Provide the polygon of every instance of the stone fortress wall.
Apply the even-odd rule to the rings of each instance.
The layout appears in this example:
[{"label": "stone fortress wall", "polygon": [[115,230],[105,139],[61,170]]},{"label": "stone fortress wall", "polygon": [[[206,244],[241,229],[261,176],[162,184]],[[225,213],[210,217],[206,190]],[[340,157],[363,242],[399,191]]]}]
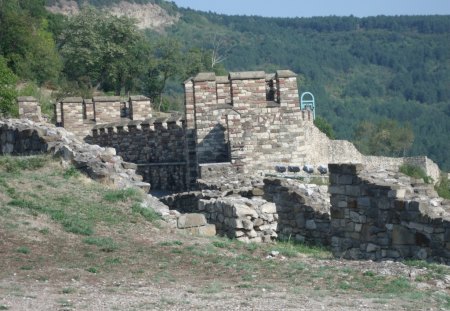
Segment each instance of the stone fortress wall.
[{"label": "stone fortress wall", "polygon": [[[201,213],[219,232],[246,242],[266,242],[281,238],[331,246],[335,256],[356,259],[387,259],[418,258],[450,263],[450,201],[437,197],[431,185],[424,185],[397,172],[402,163],[418,165],[437,181],[439,174],[438,166],[426,157],[396,158],[364,156],[349,142],[329,139],[314,126],[311,111],[298,108],[298,94],[295,74],[289,71],[278,71],[274,74],[259,72],[230,73],[227,77],[217,77],[212,73],[201,73],[185,82],[185,120],[175,116],[168,118],[153,118],[149,99],[141,96],[131,97],[125,104],[117,97],[95,97],[91,100],[69,97],[56,106],[57,120],[87,142],[115,148],[117,154],[133,164],[124,162],[123,167],[131,176],[135,169],[156,189],[176,191],[191,190],[194,184],[200,190],[177,194],[163,199],[166,204],[181,211]],[[295,174],[305,163],[314,166],[329,164],[331,187],[308,185],[301,181],[277,177],[263,177],[281,168]],[[3,155],[19,148],[36,148],[38,153],[41,144],[50,144],[39,137],[47,135],[21,128],[19,137],[16,129],[8,124],[0,136]],[[107,160],[116,156],[107,154],[92,171],[95,176],[110,166]],[[84,156],[75,155],[65,146],[60,152],[84,164]],[[38,113],[36,102],[26,97],[27,104]],[[133,175],[134,182],[141,183],[140,178]],[[29,108],[20,110],[24,117],[31,117],[24,113]]]},{"label": "stone fortress wall", "polygon": [[299,172],[304,165],[316,167],[330,163],[362,163],[370,167],[386,166],[395,169],[405,163],[419,164],[435,181],[439,179],[439,169],[433,162],[425,157],[411,158],[389,158],[364,156],[348,141],[330,139],[313,125],[312,111],[300,109],[296,75],[288,70],[280,70],[269,75],[262,71],[244,72],[230,72],[228,76],[217,76],[213,73],[200,73],[184,82],[185,96],[185,119],[175,118],[161,119],[153,118],[150,100],[143,96],[132,96],[126,101],[114,96],[85,99],[78,97],[66,98],[56,105],[57,122],[64,127],[90,143],[115,148],[124,159],[139,164],[139,173],[157,189],[179,191],[193,188],[199,178],[223,173],[223,167],[227,165],[227,172],[262,175],[275,173],[276,166]]}]

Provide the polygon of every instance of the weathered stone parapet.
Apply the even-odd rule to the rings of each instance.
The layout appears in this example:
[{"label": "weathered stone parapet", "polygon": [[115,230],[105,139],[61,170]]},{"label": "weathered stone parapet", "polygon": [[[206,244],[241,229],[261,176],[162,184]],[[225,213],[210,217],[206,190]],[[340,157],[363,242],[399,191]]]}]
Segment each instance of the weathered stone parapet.
[{"label": "weathered stone parapet", "polygon": [[381,170],[366,171],[362,165],[344,164],[329,164],[330,173],[331,215],[331,222],[332,250],[335,256],[353,259],[369,259],[373,260],[414,258],[419,259],[432,260],[450,264],[450,201],[437,197],[431,185],[420,184],[399,173]]},{"label": "weathered stone parapet", "polygon": [[151,103],[149,98],[141,95],[137,96],[130,96],[129,101],[129,114],[131,119],[134,120],[140,120],[142,121],[148,119],[152,117],[152,110]]},{"label": "weathered stone parapet", "polygon": [[265,80],[266,74],[262,71],[256,71],[252,72],[229,72],[229,78],[231,85],[231,100],[234,108],[241,113],[247,113],[255,108],[261,108],[262,106],[266,106],[266,84]]},{"label": "weathered stone parapet", "polygon": [[286,108],[290,109],[295,108],[299,106],[299,98],[296,74],[289,70],[279,70],[276,72],[277,90],[277,95],[280,106]]},{"label": "weathered stone parapet", "polygon": [[41,122],[43,121],[41,112],[41,108],[38,101],[33,97],[29,96],[23,96],[17,98],[17,102],[19,107],[19,117],[24,119],[28,119],[37,122]]},{"label": "weathered stone parapet", "polygon": [[85,113],[84,100],[80,97],[68,97],[60,101],[61,125],[69,131],[74,133],[79,137],[83,137],[89,134],[91,125],[85,123]]},{"label": "weathered stone parapet", "polygon": [[116,122],[121,119],[121,98],[118,96],[101,96],[97,97],[93,97],[94,110],[95,114],[95,120],[97,124]]}]

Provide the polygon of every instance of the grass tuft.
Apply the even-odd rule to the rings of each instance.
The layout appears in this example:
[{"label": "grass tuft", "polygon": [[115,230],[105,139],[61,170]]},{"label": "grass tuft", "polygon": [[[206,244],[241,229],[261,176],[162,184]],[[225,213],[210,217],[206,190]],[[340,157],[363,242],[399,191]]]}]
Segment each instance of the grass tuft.
[{"label": "grass tuft", "polygon": [[89,245],[94,245],[98,247],[101,251],[106,252],[112,252],[118,249],[118,245],[116,243],[112,238],[106,237],[88,237],[84,239],[83,238],[83,242]]},{"label": "grass tuft", "polygon": [[154,222],[158,220],[161,220],[161,216],[155,212],[152,208],[148,207],[142,207],[140,203],[137,202],[133,204],[131,208],[133,213],[139,214],[143,216],[147,221]]},{"label": "grass tuft", "polygon": [[128,189],[113,190],[107,191],[104,196],[105,200],[112,203],[123,202],[130,200],[135,202],[140,201],[141,201],[142,197],[142,195],[137,189],[131,188],[126,188]]},{"label": "grass tuft", "polygon": [[64,171],[63,176],[65,179],[74,178],[78,178],[81,174],[74,166],[70,166],[69,168]]},{"label": "grass tuft", "polygon": [[17,252],[20,253],[25,254],[29,254],[30,252],[29,248],[24,246],[17,248]]},{"label": "grass tuft", "polygon": [[281,255],[288,257],[295,257],[299,254],[304,254],[312,256],[319,259],[327,259],[332,258],[331,252],[327,248],[320,246],[314,246],[303,243],[296,242],[289,240],[284,241],[279,241],[271,250],[279,251]]}]

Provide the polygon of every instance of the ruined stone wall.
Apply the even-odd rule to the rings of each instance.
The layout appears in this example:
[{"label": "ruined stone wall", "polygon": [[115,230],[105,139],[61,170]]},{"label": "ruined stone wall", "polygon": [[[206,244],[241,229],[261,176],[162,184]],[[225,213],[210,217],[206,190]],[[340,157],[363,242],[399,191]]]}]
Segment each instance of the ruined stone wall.
[{"label": "ruined stone wall", "polygon": [[294,180],[286,180],[274,178],[270,178],[249,183],[249,187],[245,187],[237,180],[226,181],[219,177],[209,187],[210,189],[201,191],[177,194],[163,198],[164,203],[181,212],[204,213],[208,222],[215,225],[218,233],[245,242],[269,242],[278,238],[288,240],[312,243],[318,245],[328,245],[330,240],[330,226],[329,199],[326,186],[306,185]]},{"label": "ruined stone wall", "polygon": [[264,179],[263,198],[268,201],[274,203],[276,208],[278,219],[277,233],[281,239],[312,243],[316,245],[329,245],[330,241],[330,205],[327,186],[306,185],[297,181],[285,179],[268,178]]},{"label": "ruined stone wall", "polygon": [[438,197],[431,186],[422,184],[411,184],[410,178],[400,174],[383,170],[371,171],[364,171],[362,165],[340,164],[330,164],[330,168],[331,222],[332,250],[335,256],[353,259],[370,259],[375,260],[412,258],[438,261],[450,264],[450,202]]},{"label": "ruined stone wall", "polygon": [[119,123],[112,123],[105,125],[99,125],[94,128],[90,137],[86,138],[86,141],[92,144],[96,144],[115,148],[118,155],[122,156],[126,161],[132,162],[138,164],[140,174],[144,176],[144,179],[152,184],[152,189],[175,190],[181,190],[186,189],[187,169],[187,164],[185,160],[185,151],[186,129],[184,123],[177,119],[155,119],[157,120],[139,121],[131,121]]},{"label": "ruined stone wall", "polygon": [[98,181],[114,185],[119,188],[136,187],[140,188],[147,192],[149,191],[150,187],[149,183],[142,182],[142,177],[136,174],[136,165],[131,163],[124,162],[121,157],[116,155],[115,150],[111,148],[104,148],[94,145],[83,143],[76,138],[74,134],[65,130],[46,123],[37,123],[27,120],[6,119],[8,120],[0,120],[0,155],[21,155],[50,154],[60,156],[67,165],[72,165],[83,172],[90,177]]},{"label": "ruined stone wall", "polygon": [[358,163],[362,164],[368,169],[376,169],[380,168],[392,170],[397,170],[404,164],[408,164],[417,166],[423,169],[428,176],[432,177],[436,183],[440,177],[440,170],[436,163],[425,156],[411,157],[398,157],[368,156],[361,154],[351,142],[344,140],[331,140],[315,126],[312,122],[307,122],[303,125],[305,141],[305,162],[316,167],[321,164],[336,163]]}]

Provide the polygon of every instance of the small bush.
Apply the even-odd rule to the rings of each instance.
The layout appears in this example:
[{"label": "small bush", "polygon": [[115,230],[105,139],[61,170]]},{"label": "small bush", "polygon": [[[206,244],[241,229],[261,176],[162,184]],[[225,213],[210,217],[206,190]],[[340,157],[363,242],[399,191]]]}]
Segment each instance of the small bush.
[{"label": "small bush", "polygon": [[441,178],[441,181],[437,184],[435,188],[439,196],[446,199],[450,199],[450,183],[449,178],[443,175]]},{"label": "small bush", "polygon": [[411,177],[418,179],[422,179],[426,184],[432,183],[432,178],[426,175],[425,171],[421,168],[417,166],[413,165],[405,164],[401,166],[400,165],[399,171],[404,174]]}]

